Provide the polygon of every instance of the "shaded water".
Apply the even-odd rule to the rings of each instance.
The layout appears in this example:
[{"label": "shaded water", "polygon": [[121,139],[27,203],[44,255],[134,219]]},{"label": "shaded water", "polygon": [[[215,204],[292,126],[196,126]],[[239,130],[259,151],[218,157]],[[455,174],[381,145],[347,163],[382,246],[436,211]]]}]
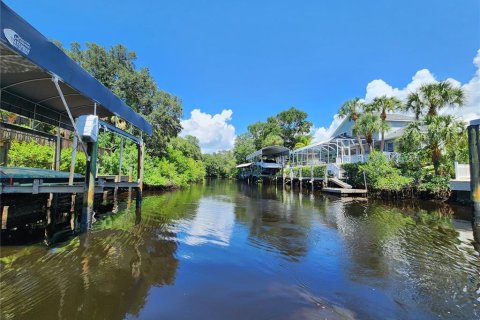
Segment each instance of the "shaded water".
[{"label": "shaded water", "polygon": [[459,215],[469,215],[445,205],[405,203],[390,204],[287,191],[271,186],[255,187],[235,183],[217,181],[180,191],[145,197],[141,214],[126,209],[98,220],[92,232],[49,247],[39,244],[24,246],[3,246],[1,252],[1,313],[2,319],[227,319],[407,319],[430,318],[469,319],[480,318],[480,260],[471,242],[471,228],[468,222],[454,218]]}]

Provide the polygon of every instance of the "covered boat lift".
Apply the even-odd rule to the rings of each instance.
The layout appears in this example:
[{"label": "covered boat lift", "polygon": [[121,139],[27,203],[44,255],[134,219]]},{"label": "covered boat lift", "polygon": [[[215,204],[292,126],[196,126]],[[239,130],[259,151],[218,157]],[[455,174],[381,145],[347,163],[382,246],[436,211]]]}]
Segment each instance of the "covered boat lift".
[{"label": "covered boat lift", "polygon": [[246,157],[247,162],[236,167],[242,169],[240,176],[243,178],[248,178],[273,177],[278,171],[283,169],[288,160],[290,151],[288,148],[281,146],[269,146],[258,150],[250,154]]},{"label": "covered boat lift", "polygon": [[[57,127],[54,169],[58,171],[60,167],[61,140],[59,128],[70,130],[74,133],[71,166],[70,173],[64,183],[45,184],[33,174],[31,184],[15,183],[15,179],[20,176],[24,179],[27,172],[21,168],[10,169],[0,166],[1,174],[0,195],[12,193],[49,193],[52,197],[59,193],[84,193],[80,229],[85,231],[91,228],[94,194],[103,192],[103,188],[135,188],[137,192],[137,208],[141,205],[143,177],[144,144],[141,133],[152,135],[152,126],[142,117],[68,56],[58,47],[2,2],[0,2],[0,60],[1,64],[0,77],[1,100],[0,108],[30,119]],[[122,154],[124,139],[129,139],[138,146],[137,181],[123,182],[116,178],[114,182],[97,181],[97,158],[98,144],[97,140],[87,139],[79,132],[75,121],[77,117],[94,115],[100,129],[112,132],[123,137],[120,149]],[[77,144],[82,148],[87,157],[87,167],[83,182],[78,183],[78,177],[74,173]],[[98,118],[113,117],[122,118],[135,128],[139,135],[138,137]],[[0,123],[0,131],[16,130],[41,135],[45,133],[12,124]],[[119,179],[122,165],[122,156],[120,156],[119,171]]]}]

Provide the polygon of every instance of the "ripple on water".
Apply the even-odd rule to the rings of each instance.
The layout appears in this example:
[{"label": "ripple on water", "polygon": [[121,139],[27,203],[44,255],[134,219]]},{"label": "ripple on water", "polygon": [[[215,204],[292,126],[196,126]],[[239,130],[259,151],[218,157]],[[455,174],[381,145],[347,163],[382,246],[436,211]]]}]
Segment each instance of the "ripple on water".
[{"label": "ripple on water", "polygon": [[101,217],[90,234],[74,238],[50,248],[42,246],[7,247],[2,250],[0,303],[2,319],[19,318],[103,318],[107,319],[136,318],[253,318],[296,319],[413,318],[478,318],[480,294],[480,263],[478,254],[471,246],[469,237],[459,233],[452,217],[434,208],[427,211],[412,204],[391,204],[355,201],[321,196],[301,196],[295,192],[279,192],[266,186],[258,187],[224,183],[195,187],[182,191],[145,198],[141,215],[131,210]]}]

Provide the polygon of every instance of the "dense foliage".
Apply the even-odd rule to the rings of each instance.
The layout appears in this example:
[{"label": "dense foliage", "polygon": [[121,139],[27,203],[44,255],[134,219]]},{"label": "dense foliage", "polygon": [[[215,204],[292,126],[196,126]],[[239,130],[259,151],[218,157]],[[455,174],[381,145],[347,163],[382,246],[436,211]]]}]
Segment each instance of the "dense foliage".
[{"label": "dense foliage", "polygon": [[[21,167],[30,167],[46,169],[53,169],[54,160],[54,147],[52,146],[39,144],[33,141],[27,142],[12,141],[9,151],[7,165]],[[67,148],[61,150],[61,157],[60,170],[65,171],[70,171],[70,162],[72,150],[71,148]],[[77,160],[75,166],[75,172],[85,172],[86,162],[86,158],[85,154],[81,152],[77,152]]]},{"label": "dense foliage", "polygon": [[234,178],[236,174],[236,167],[235,169],[236,161],[234,155],[232,151],[221,151],[211,154],[203,154],[203,161],[205,165],[206,173],[206,177],[217,178]]},{"label": "dense foliage", "polygon": [[[184,138],[176,137],[169,142],[166,149],[166,155],[162,157],[157,157],[148,153],[145,155],[144,166],[144,181],[146,185],[166,187],[187,186],[189,183],[194,182],[202,181],[205,175],[205,167],[201,159],[201,154],[198,142],[194,137],[187,137]],[[99,168],[101,174],[117,174],[119,166],[120,148],[115,149],[100,156],[99,160],[101,164]],[[137,145],[126,141],[123,152],[122,175],[128,175],[132,167],[135,176],[137,165]],[[107,138],[103,138],[104,140],[100,141],[100,145],[107,144]],[[117,136],[110,139],[119,140]],[[103,135],[108,138],[108,133]]]},{"label": "dense foliage", "polygon": [[[198,140],[194,137],[188,136],[184,138],[177,137],[181,130],[180,120],[183,114],[182,103],[178,97],[159,89],[148,68],[137,68],[135,64],[136,53],[121,45],[116,45],[110,48],[106,48],[94,43],[87,43],[84,48],[78,43],[72,43],[69,49],[65,48],[58,44],[72,59],[76,61],[84,68],[136,111],[145,117],[153,126],[153,136],[144,136],[146,147],[144,181],[147,185],[156,186],[184,186],[191,182],[200,181],[206,175]],[[109,150],[99,157],[101,173],[117,174],[120,155],[120,138],[103,134],[98,146]],[[123,157],[122,174],[127,175],[132,165],[136,173],[136,161],[137,151],[135,145],[125,142]],[[114,118],[106,120],[114,122],[125,130],[137,134],[137,130],[129,126],[121,120]]]},{"label": "dense foliage", "polygon": [[310,133],[313,124],[307,120],[308,114],[294,107],[292,107],[287,110],[281,112],[274,116],[269,117],[266,122],[258,121],[248,126],[248,132],[240,135],[236,139],[233,151],[237,163],[242,163],[246,161],[245,157],[254,151],[265,147],[275,145],[284,146],[290,149],[294,149],[308,145],[311,141],[312,137]]}]

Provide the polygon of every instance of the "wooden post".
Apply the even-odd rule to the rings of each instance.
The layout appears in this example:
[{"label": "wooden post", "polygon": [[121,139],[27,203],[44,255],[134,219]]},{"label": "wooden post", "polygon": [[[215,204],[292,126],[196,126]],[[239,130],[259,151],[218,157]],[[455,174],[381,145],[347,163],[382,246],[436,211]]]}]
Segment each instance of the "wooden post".
[{"label": "wooden post", "polygon": [[122,137],[120,147],[119,164],[118,173],[117,182],[121,182],[122,166],[123,158],[124,140]]},{"label": "wooden post", "polygon": [[[78,139],[76,135],[74,135],[73,140],[72,151],[70,168],[68,185],[73,185],[75,170],[76,156],[78,144]],[[72,231],[73,230],[75,230],[77,226],[76,225],[76,215],[75,211],[76,195],[74,192],[71,197],[70,223]]]},{"label": "wooden post", "polygon": [[136,192],[136,206],[137,208],[141,208],[142,197],[143,183],[143,178],[144,150],[144,145],[143,140],[140,140],[140,142],[137,146],[138,153],[137,160],[137,178],[138,186]]},{"label": "wooden post", "polygon": [[57,130],[56,140],[55,149],[54,171],[60,171],[61,152],[62,144],[62,140],[60,132],[60,127],[58,127]]},{"label": "wooden post", "polygon": [[72,151],[70,168],[69,179],[68,185],[73,185],[74,175],[75,172],[76,156],[78,144],[78,139],[76,135],[74,135],[73,140]]},{"label": "wooden post", "polygon": [[[45,230],[45,240],[48,244],[55,233],[55,229],[57,222],[57,218],[58,212],[57,208],[58,202],[58,194],[54,193],[50,193],[47,204],[46,219],[47,222]],[[62,140],[60,132],[60,127],[57,127],[57,132],[56,137],[54,157],[53,170],[60,171],[61,154],[62,144]]]},{"label": "wooden post", "polygon": [[480,244],[480,128],[480,119],[471,122],[467,129],[468,133],[469,151],[470,173],[470,182],[471,198],[473,202],[473,228],[475,240]]},{"label": "wooden post", "polygon": [[93,212],[95,189],[95,184],[97,168],[97,164],[98,142],[87,142],[87,168],[85,178],[85,182],[87,190],[84,194],[83,200],[83,204],[81,220],[80,228],[81,232],[86,232],[91,228]]},{"label": "wooden post", "polygon": [[[133,187],[128,187],[128,192],[127,205],[127,209],[130,209],[131,207],[132,188]],[[131,165],[129,170],[128,181],[130,184],[133,180],[133,165]]]}]

